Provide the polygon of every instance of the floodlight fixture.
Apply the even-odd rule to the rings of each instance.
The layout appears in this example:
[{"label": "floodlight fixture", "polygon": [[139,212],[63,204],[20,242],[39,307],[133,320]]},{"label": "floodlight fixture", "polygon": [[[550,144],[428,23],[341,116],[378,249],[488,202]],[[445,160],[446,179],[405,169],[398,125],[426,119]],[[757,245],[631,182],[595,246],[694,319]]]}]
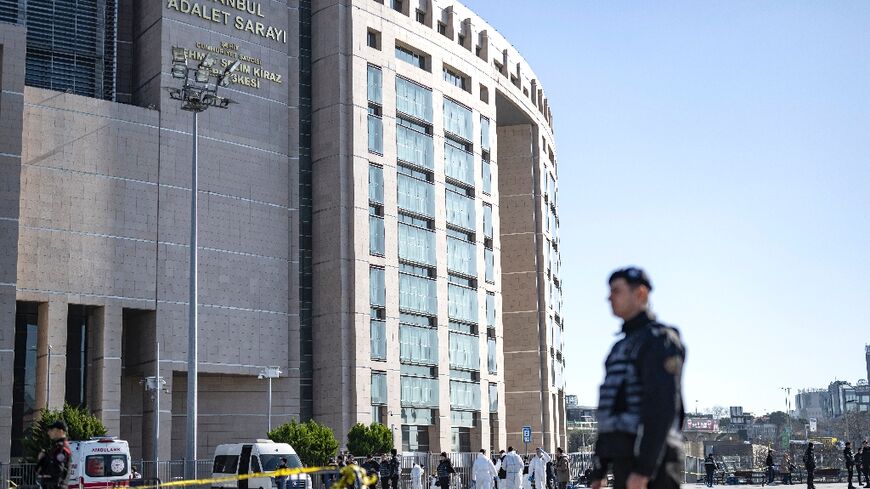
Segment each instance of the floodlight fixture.
[{"label": "floodlight fixture", "polygon": [[186,78],[187,74],[187,69],[186,64],[182,63],[174,63],[172,67],[171,72],[172,77],[178,79],[182,79]]},{"label": "floodlight fixture", "polygon": [[186,59],[185,52],[184,48],[176,47],[172,47],[171,51],[174,64],[175,63],[184,63]]}]

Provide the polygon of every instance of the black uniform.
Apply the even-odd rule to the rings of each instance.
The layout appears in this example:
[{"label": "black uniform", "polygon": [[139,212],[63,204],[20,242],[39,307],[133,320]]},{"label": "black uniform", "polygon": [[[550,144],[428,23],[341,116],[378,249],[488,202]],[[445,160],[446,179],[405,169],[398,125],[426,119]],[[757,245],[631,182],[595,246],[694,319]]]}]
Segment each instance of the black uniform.
[{"label": "black uniform", "polygon": [[391,466],[392,476],[391,480],[393,489],[398,489],[401,471],[401,466],[400,462],[396,453],[392,453],[392,458],[390,462]]},{"label": "black uniform", "polygon": [[772,484],[774,480],[774,463],[772,453],[769,452],[766,458],[765,463],[767,470],[767,483]]},{"label": "black uniform", "polygon": [[452,465],[451,461],[449,459],[441,460],[437,467],[436,472],[438,480],[438,486],[442,489],[449,489],[450,485],[451,475],[455,474],[456,472]]},{"label": "black uniform", "polygon": [[862,466],[863,470],[864,480],[866,484],[865,487],[870,488],[870,449],[866,445],[862,447]]},{"label": "black uniform", "polygon": [[706,484],[709,488],[713,486],[713,482],[716,466],[715,461],[712,454],[707,456],[705,460],[704,464],[706,475]]},{"label": "black uniform", "polygon": [[626,335],[614,345],[606,361],[606,376],[600,391],[598,415],[598,435],[593,462],[594,466],[592,480],[604,479],[609,466],[614,470],[614,489],[624,489],[630,472],[650,477],[649,489],[665,489],[680,486],[684,461],[681,453],[682,441],[681,427],[685,418],[681,391],[681,380],[685,351],[677,330],[657,322],[651,314],[645,311],[623,324],[622,332]]},{"label": "black uniform", "polygon": [[379,471],[379,477],[381,484],[382,489],[390,489],[391,482],[393,477],[393,465],[392,460],[382,460],[380,464]]},{"label": "black uniform", "polygon": [[854,462],[854,456],[850,445],[844,449],[843,455],[845,466],[847,470],[848,476],[848,488],[850,489],[854,487],[852,483],[853,478]]},{"label": "black uniform", "polygon": [[816,467],[814,456],[814,451],[812,446],[808,446],[805,452],[804,457],[804,463],[807,474],[807,485],[808,489],[814,489],[814,471]]},{"label": "black uniform", "polygon": [[37,464],[37,473],[40,479],[41,484],[44,489],[67,489],[67,482],[71,453],[69,446],[65,438],[55,440],[52,446],[45,455],[40,458]]},{"label": "black uniform", "polygon": [[858,448],[857,452],[855,455],[855,460],[858,483],[860,486],[862,483],[862,468],[863,466],[861,454],[862,454],[862,448]]}]

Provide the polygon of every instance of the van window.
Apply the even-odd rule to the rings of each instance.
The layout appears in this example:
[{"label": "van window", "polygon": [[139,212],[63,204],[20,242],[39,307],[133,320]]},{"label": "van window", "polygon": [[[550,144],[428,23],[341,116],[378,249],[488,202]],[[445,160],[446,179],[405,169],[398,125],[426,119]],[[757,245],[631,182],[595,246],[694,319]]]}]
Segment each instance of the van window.
[{"label": "van window", "polygon": [[260,473],[261,471],[260,462],[259,464],[259,459],[256,455],[252,455],[251,458],[251,472],[256,473]]},{"label": "van window", "polygon": [[125,476],[127,473],[127,457],[124,455],[92,455],[85,458],[86,475],[90,477],[110,477]]},{"label": "van window", "polygon": [[262,464],[263,471],[269,472],[270,471],[275,471],[280,463],[281,458],[287,458],[287,464],[289,468],[300,468],[303,466],[297,454],[260,454],[260,460]]},{"label": "van window", "polygon": [[216,455],[214,462],[213,473],[225,473],[234,474],[237,472],[238,464],[238,456],[234,455]]}]

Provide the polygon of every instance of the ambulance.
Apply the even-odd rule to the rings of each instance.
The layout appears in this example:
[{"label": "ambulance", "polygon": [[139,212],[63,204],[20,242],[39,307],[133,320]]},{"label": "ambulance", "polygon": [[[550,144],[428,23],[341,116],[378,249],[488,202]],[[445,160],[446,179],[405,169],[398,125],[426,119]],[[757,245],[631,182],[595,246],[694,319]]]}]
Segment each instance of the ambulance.
[{"label": "ambulance", "polygon": [[[216,447],[212,474],[213,478],[224,479],[242,475],[265,473],[275,471],[280,463],[280,458],[286,458],[288,468],[302,468],[303,464],[293,448],[287,443],[278,443],[268,439],[259,439],[252,443],[223,444]],[[212,482],[211,489],[270,489],[277,488],[277,481],[272,477],[265,476],[239,480]],[[312,489],[312,479],[306,473],[287,477],[285,489]]]},{"label": "ambulance", "polygon": [[124,440],[119,440],[114,437],[98,437],[83,441],[73,441],[69,443],[71,454],[68,482],[69,489],[80,489],[126,487],[131,479],[131,463],[128,442]]}]

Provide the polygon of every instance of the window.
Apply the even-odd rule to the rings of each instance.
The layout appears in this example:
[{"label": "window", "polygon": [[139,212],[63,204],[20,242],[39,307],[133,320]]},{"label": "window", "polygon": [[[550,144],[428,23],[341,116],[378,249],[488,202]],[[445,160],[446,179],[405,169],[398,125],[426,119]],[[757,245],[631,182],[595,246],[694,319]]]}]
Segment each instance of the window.
[{"label": "window", "polygon": [[239,457],[236,455],[216,455],[214,460],[213,473],[237,474],[238,461]]},{"label": "window", "polygon": [[485,87],[487,86],[481,84],[479,87],[480,91],[480,100],[485,103],[489,103],[489,94],[488,87]]},{"label": "window", "polygon": [[383,122],[380,115],[372,112],[371,108],[368,117],[368,150],[369,152],[381,155],[383,154]]},{"label": "window", "polygon": [[470,86],[471,86],[469,77],[465,75],[458,70],[444,65],[443,68],[443,77],[445,81],[463,90],[470,92]]},{"label": "window", "polygon": [[421,24],[425,24],[426,18],[426,13],[420,10],[416,10],[416,21]]},{"label": "window", "polygon": [[466,44],[465,39],[466,41],[466,36],[463,34],[459,34],[457,37],[457,41],[459,45],[465,46]]},{"label": "window", "polygon": [[489,407],[490,413],[496,413],[498,410],[498,387],[496,383],[489,383]]},{"label": "window", "polygon": [[494,276],[494,252],[490,249],[486,248],[484,249],[485,267],[485,281],[491,284],[495,283]]},{"label": "window", "polygon": [[386,325],[385,321],[372,319],[370,324],[371,336],[371,360],[386,360]]},{"label": "window", "polygon": [[431,135],[420,131],[429,129],[426,127],[400,117],[396,119],[397,125],[396,130],[397,156],[400,161],[406,162],[411,164],[429,169],[434,169],[434,143]]},{"label": "window", "polygon": [[434,219],[425,218],[417,216],[413,216],[408,214],[403,213],[399,213],[398,218],[398,222],[403,223],[421,228],[430,230],[434,230]]},{"label": "window", "polygon": [[[415,426],[410,422],[406,422],[404,414],[407,409],[403,409],[402,442],[402,451],[407,452],[415,452],[428,453],[430,450],[429,431],[429,427],[432,423],[431,410],[414,409],[413,411],[425,411],[429,412],[429,422],[419,421],[415,423],[422,426]],[[418,420],[421,418],[412,418]]]},{"label": "window", "polygon": [[395,51],[396,58],[420,68],[428,71],[427,67],[428,65],[427,61],[428,55],[396,44]]},{"label": "window", "polygon": [[92,455],[85,458],[86,475],[93,477],[113,477],[122,476],[127,473],[127,455]]},{"label": "window", "polygon": [[480,410],[480,385],[476,383],[464,382],[462,381],[450,380],[450,403],[452,409],[463,410],[471,410],[475,411]]},{"label": "window", "polygon": [[483,204],[483,217],[484,237],[492,239],[493,237],[493,223],[492,206],[489,204]]},{"label": "window", "polygon": [[370,235],[370,254],[378,256],[384,256],[385,252],[385,230],[383,217],[375,215],[370,215],[370,229],[369,227]]},{"label": "window", "polygon": [[444,150],[445,152],[445,172],[446,176],[459,181],[473,187],[475,183],[474,178],[474,167],[473,163],[474,155],[465,149],[469,146],[456,142],[449,138],[445,138]]},{"label": "window", "polygon": [[367,34],[367,46],[377,50],[381,50],[381,33],[378,31],[372,29],[368,29]]},{"label": "window", "polygon": [[399,12],[403,12],[403,0],[392,0],[392,8],[397,11]]},{"label": "window", "polygon": [[418,214],[428,216],[434,216],[434,187],[431,183],[400,173],[399,173],[397,182],[398,204],[399,209],[406,210]]},{"label": "window", "polygon": [[457,369],[478,371],[480,368],[479,337],[475,336],[451,332],[449,335],[449,364],[451,369],[455,368]]},{"label": "window", "polygon": [[466,229],[475,230],[475,200],[451,190],[446,190],[445,192],[447,223]]},{"label": "window", "polygon": [[432,90],[430,89],[401,77],[396,77],[396,93],[397,99],[396,103],[398,111],[411,116],[417,119],[431,123],[433,119]]},{"label": "window", "polygon": [[491,292],[487,292],[485,300],[486,300],[486,323],[488,327],[495,327],[496,323],[495,293]]},{"label": "window", "polygon": [[472,110],[448,98],[444,98],[444,125],[446,131],[467,141],[473,141],[472,130]]},{"label": "window", "polygon": [[367,89],[368,101],[381,105],[382,101],[382,72],[381,68],[373,65],[368,65],[367,74]]},{"label": "window", "polygon": [[369,168],[368,180],[369,186],[369,201],[374,203],[383,204],[384,200],[383,168],[376,165],[370,165]]},{"label": "window", "polygon": [[403,223],[399,223],[398,228],[398,251],[400,259],[423,264],[436,265],[435,233],[427,229],[423,229]]},{"label": "window", "polygon": [[487,195],[491,195],[492,191],[492,182],[491,167],[490,162],[486,159],[482,159],[482,187],[483,193]]},{"label": "window", "polygon": [[497,365],[497,351],[496,340],[493,338],[487,338],[487,360],[488,372],[491,374],[495,374],[498,372]]},{"label": "window", "polygon": [[437,25],[437,29],[438,33],[442,35],[447,36],[447,31],[446,26],[447,25],[442,22],[439,21]]},{"label": "window", "polygon": [[400,341],[400,360],[404,363],[406,362],[418,364],[433,365],[438,365],[438,352],[437,329],[426,327],[421,327],[402,324],[399,331]]},{"label": "window", "polygon": [[437,291],[436,282],[432,279],[413,275],[406,273],[399,273],[399,303],[400,309],[434,315],[437,315]]},{"label": "window", "polygon": [[372,371],[371,376],[371,405],[387,405],[387,381],[385,372]]},{"label": "window", "polygon": [[452,237],[448,237],[447,242],[447,263],[448,271],[455,272],[470,276],[477,275],[476,260],[476,245],[472,242]]},{"label": "window", "polygon": [[401,391],[400,398],[402,407],[429,408],[438,408],[439,404],[438,393],[438,380],[434,378],[416,377],[408,376],[403,374],[400,379],[400,385]]},{"label": "window", "polygon": [[448,317],[454,319],[471,323],[478,323],[478,309],[477,290],[454,284],[448,284]]},{"label": "window", "polygon": [[490,122],[488,118],[482,116],[480,117],[481,133],[481,149],[484,151],[489,152],[491,148],[490,143]]},{"label": "window", "polygon": [[370,267],[370,299],[371,305],[380,306],[385,306],[385,272],[384,268]]}]

